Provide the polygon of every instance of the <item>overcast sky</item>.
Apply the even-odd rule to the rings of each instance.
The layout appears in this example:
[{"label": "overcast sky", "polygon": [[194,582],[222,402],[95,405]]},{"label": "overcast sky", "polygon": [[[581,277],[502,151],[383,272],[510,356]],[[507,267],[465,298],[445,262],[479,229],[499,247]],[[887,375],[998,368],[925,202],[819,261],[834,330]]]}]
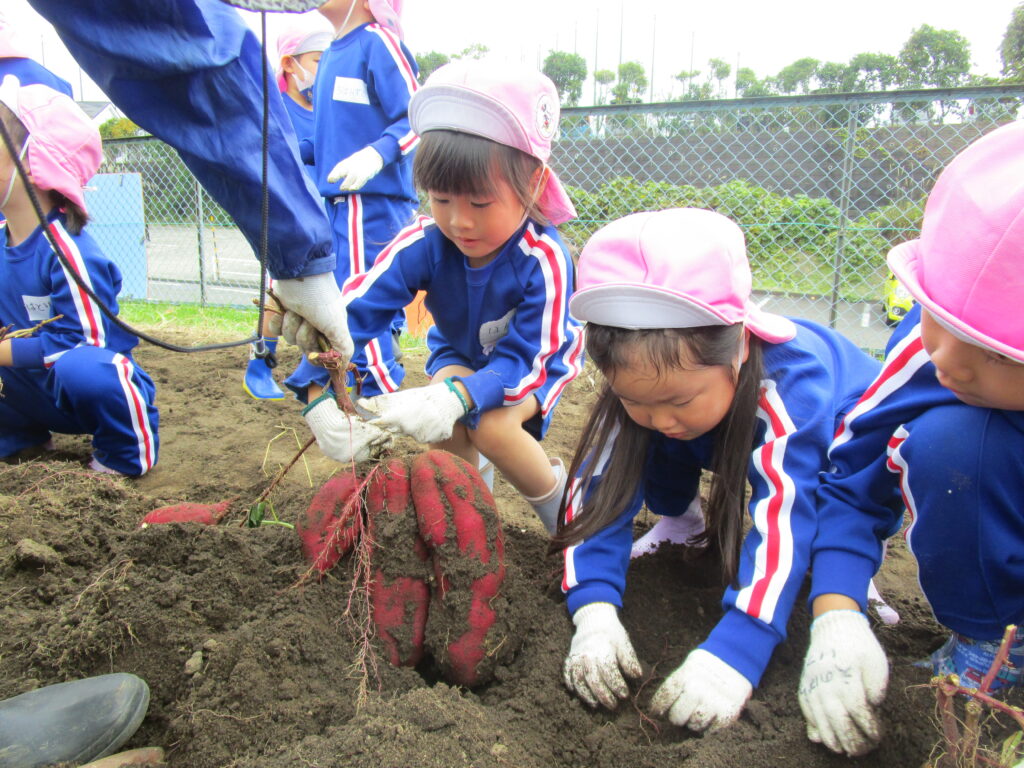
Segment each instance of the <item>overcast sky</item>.
[{"label": "overcast sky", "polygon": [[[682,86],[670,76],[692,68],[707,71],[707,60],[714,56],[740,67],[751,67],[760,78],[771,75],[801,57],[843,62],[862,52],[896,54],[915,28],[922,24],[959,31],[970,42],[973,74],[998,76],[1000,72],[999,46],[1012,12],[1020,0],[977,0],[965,4],[932,0],[860,0],[853,4],[830,0],[712,0],[708,2],[662,0],[405,0],[406,43],[414,53],[438,52],[452,55],[474,44],[486,45],[498,58],[540,66],[551,49],[580,53],[587,60],[588,70],[617,68],[620,61],[639,61],[654,81],[654,97],[659,100],[681,92]],[[26,0],[3,0],[3,11],[9,21],[24,29],[24,44],[40,61],[73,84],[76,96],[95,101],[104,97],[79,70],[47,23],[34,13]],[[269,50],[287,15],[268,14]],[[581,103],[590,103],[593,89],[589,79]],[[259,27],[256,15],[246,14],[253,25]]]}]

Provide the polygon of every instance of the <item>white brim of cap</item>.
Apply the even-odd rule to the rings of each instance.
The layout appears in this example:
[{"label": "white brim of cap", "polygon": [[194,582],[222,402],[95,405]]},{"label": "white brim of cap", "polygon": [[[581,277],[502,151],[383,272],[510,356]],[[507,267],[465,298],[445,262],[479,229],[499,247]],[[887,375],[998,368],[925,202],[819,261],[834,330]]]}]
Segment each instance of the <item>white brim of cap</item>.
[{"label": "white brim of cap", "polygon": [[724,318],[708,308],[669,292],[649,286],[625,284],[598,285],[580,290],[571,296],[569,304],[570,313],[580,321],[628,329],[683,328],[731,324]]},{"label": "white brim of cap", "polygon": [[936,302],[926,291],[920,281],[921,242],[918,238],[894,246],[887,255],[887,261],[891,270],[915,300],[935,318],[938,323],[960,340],[1006,356],[1018,362],[1024,363],[1024,351],[1005,344],[983,333],[964,323]]},{"label": "white brim of cap", "polygon": [[[571,297],[569,303],[570,314],[580,321],[633,330],[667,328],[691,328],[711,326],[724,326],[736,324],[710,308],[673,292],[646,285],[627,284],[598,285],[580,290]],[[791,340],[797,334],[794,322],[783,316],[770,313],[751,307],[742,322],[755,335],[771,343],[779,343]]]},{"label": "white brim of cap", "polygon": [[529,142],[522,127],[511,113],[500,103],[486,95],[457,86],[437,85],[421,89],[414,94],[409,103],[409,117],[411,126],[418,135],[431,130],[452,130],[480,136],[532,154]]}]

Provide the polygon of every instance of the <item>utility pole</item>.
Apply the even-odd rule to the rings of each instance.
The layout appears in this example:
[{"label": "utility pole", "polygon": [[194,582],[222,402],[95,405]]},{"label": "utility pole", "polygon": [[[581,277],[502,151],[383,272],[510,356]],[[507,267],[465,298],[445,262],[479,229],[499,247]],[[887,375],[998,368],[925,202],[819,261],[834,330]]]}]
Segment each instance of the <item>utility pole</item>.
[{"label": "utility pole", "polygon": [[691,87],[694,68],[694,58],[695,36],[695,31],[691,31],[691,49],[689,71],[687,81],[687,89],[689,93]]},{"label": "utility pole", "polygon": [[652,43],[651,66],[649,97],[649,102],[654,103],[654,87],[655,65],[656,35],[657,26],[656,21],[656,15],[654,15],[652,19]]},{"label": "utility pole", "polygon": [[623,38],[624,16],[624,9],[623,0],[620,0],[620,34],[619,57],[618,62],[620,71],[623,61]]},{"label": "utility pole", "polygon": [[597,82],[596,73],[598,70],[598,49],[599,27],[599,8],[595,10],[595,53],[593,67],[594,80],[593,87],[593,105],[597,106]]}]

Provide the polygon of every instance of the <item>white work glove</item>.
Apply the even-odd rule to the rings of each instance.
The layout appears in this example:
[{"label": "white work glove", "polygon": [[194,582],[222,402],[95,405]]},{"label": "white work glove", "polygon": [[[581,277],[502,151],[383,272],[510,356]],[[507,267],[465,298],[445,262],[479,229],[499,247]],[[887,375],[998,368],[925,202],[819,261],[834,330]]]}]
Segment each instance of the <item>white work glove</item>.
[{"label": "white work glove", "polygon": [[349,416],[339,409],[332,392],[326,391],[303,409],[303,416],[313,433],[322,452],[330,458],[340,462],[362,461],[379,458],[392,444],[392,436],[355,416]]},{"label": "white work glove", "polygon": [[683,662],[664,682],[656,693],[651,703],[652,710],[657,716],[668,712],[668,720],[678,726],[686,726],[693,731],[716,730],[728,726],[737,720],[752,692],[752,685],[743,675],[713,654],[699,648],[692,651]]},{"label": "white work glove", "polygon": [[865,754],[877,745],[881,737],[881,729],[873,709],[884,700],[888,679],[888,663],[884,652],[871,630],[865,615],[855,610],[834,610],[824,613],[813,621],[798,692],[799,702],[807,723],[807,735],[811,741],[823,744],[833,752],[856,756]]},{"label": "white work glove", "polygon": [[383,169],[383,158],[373,147],[367,146],[348,156],[336,164],[326,178],[329,183],[341,182],[339,189],[344,192],[354,192],[360,189]]},{"label": "white work glove", "polygon": [[614,709],[620,700],[629,697],[629,689],[623,674],[637,679],[642,673],[639,661],[626,632],[619,619],[616,607],[610,603],[598,602],[580,607],[573,615],[573,622],[576,628],[563,669],[563,678],[566,686],[592,707],[597,707],[599,703],[609,709]]},{"label": "white work glove", "polygon": [[384,394],[371,398],[358,400],[357,406],[374,416],[373,424],[389,432],[407,435],[422,443],[437,443],[450,438],[457,420],[467,413],[467,404],[463,397],[445,382],[397,392]]},{"label": "white work glove", "polygon": [[300,278],[276,280],[274,290],[284,305],[285,313],[267,312],[264,324],[264,333],[270,337],[283,336],[287,342],[300,347],[306,352],[321,352],[316,333],[321,332],[332,348],[342,356],[346,365],[353,352],[353,343],[347,327],[346,306],[333,274],[327,272]]}]

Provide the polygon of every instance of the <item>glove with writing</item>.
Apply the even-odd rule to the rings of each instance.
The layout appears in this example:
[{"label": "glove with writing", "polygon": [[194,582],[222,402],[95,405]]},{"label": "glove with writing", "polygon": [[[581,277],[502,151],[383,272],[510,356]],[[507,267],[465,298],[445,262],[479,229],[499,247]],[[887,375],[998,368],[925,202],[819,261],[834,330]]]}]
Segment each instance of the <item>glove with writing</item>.
[{"label": "glove with writing", "polygon": [[855,756],[862,755],[874,748],[881,738],[881,729],[874,710],[884,699],[888,680],[888,664],[885,654],[871,630],[865,615],[855,610],[832,610],[824,613],[813,621],[798,692],[799,702],[807,723],[807,735],[811,741],[823,744],[834,752]]}]

